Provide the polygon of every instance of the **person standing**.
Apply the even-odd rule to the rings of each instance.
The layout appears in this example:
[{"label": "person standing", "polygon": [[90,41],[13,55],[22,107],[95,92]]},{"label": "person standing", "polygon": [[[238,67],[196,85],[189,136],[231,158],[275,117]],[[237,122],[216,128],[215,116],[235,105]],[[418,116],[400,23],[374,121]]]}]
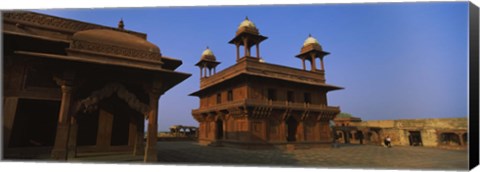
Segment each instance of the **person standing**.
[{"label": "person standing", "polygon": [[391,138],[388,136],[390,135],[388,135],[385,140],[385,143],[387,147],[391,148]]}]

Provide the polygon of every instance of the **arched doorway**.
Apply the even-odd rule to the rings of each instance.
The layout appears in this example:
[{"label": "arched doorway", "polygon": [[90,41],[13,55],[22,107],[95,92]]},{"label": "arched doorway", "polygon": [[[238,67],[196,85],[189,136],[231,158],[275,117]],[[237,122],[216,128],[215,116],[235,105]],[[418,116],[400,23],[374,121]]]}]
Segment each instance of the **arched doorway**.
[{"label": "arched doorway", "polygon": [[286,121],[287,135],[287,141],[296,141],[296,135],[297,131],[298,123],[296,119],[294,117],[290,116]]},{"label": "arched doorway", "polygon": [[358,129],[355,134],[355,138],[359,141],[360,144],[363,144],[364,136],[363,132],[362,131],[358,131]]},{"label": "arched doorway", "polygon": [[78,126],[76,143],[79,147],[79,152],[85,152],[96,151],[100,152],[121,151],[125,151],[135,149],[142,144],[139,140],[143,140],[144,126],[144,115],[148,108],[146,95],[142,93],[142,90],[137,87],[127,87],[121,84],[115,83],[100,85],[82,90],[80,98],[76,107],[77,112],[75,116]]},{"label": "arched doorway", "polygon": [[221,120],[217,120],[216,123],[216,129],[217,127],[216,134],[216,139],[218,140],[223,139],[223,121]]}]

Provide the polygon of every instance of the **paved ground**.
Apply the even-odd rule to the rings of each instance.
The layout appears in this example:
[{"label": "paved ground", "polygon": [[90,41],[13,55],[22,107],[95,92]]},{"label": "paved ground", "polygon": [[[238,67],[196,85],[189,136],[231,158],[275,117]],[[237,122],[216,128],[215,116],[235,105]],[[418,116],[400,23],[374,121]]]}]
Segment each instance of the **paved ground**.
[{"label": "paved ground", "polygon": [[367,145],[345,145],[339,148],[320,148],[288,151],[284,151],[276,149],[270,150],[248,150],[225,147],[211,147],[198,145],[196,142],[158,142],[158,159],[161,164],[171,164],[222,165],[245,166],[268,166],[291,167],[301,167],[356,168],[369,169],[373,168],[390,169],[422,169],[445,170],[467,170],[467,151],[449,150],[421,147],[400,147],[387,148],[379,146]]},{"label": "paved ground", "polygon": [[[403,169],[446,170],[467,170],[467,151],[451,150],[423,147],[407,147],[399,146],[391,148],[369,145],[343,145],[339,148],[316,148],[299,150],[287,151],[275,149],[263,150],[249,150],[226,147],[217,147],[203,146],[191,141],[181,141],[177,142],[157,142],[158,158],[159,164],[221,165],[226,166],[247,166],[292,167],[348,168],[374,169]],[[97,153],[88,155],[81,156],[69,161],[73,162],[112,163],[126,163],[143,164],[143,156],[134,156],[130,153],[102,153],[104,154]],[[45,159],[49,159],[49,154],[46,154]],[[27,159],[22,159],[22,161],[30,161]],[[38,161],[38,159],[32,159],[31,160]]]}]

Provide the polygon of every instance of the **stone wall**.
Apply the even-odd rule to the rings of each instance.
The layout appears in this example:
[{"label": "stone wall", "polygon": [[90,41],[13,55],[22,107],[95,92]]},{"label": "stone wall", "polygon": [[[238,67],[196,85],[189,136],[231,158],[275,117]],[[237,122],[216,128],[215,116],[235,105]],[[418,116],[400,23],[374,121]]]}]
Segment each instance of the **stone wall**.
[{"label": "stone wall", "polygon": [[448,130],[456,131],[468,130],[468,118],[432,118],[430,119],[412,119],[390,120],[379,120],[365,121],[359,122],[352,125],[359,127],[374,128],[381,128],[380,136],[382,140],[388,136],[392,137],[392,145],[402,145],[406,146],[410,145],[409,137],[410,133],[416,131],[420,132],[421,137],[423,146],[434,147],[439,146],[439,131],[450,131]]}]

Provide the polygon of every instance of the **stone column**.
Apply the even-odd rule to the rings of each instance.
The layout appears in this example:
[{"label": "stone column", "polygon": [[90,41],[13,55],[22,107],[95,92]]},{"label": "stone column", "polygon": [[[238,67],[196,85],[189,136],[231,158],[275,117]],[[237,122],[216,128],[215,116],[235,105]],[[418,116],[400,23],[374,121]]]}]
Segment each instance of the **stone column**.
[{"label": "stone column", "polygon": [[240,57],[239,48],[239,44],[238,43],[234,44],[236,45],[236,58],[238,61]]},{"label": "stone column", "polygon": [[460,142],[460,146],[465,146],[464,140],[462,135],[464,134],[461,133],[455,133],[458,137]]},{"label": "stone column", "polygon": [[77,120],[76,116],[72,116],[70,122],[70,130],[68,144],[68,153],[67,155],[68,159],[71,159],[76,157],[77,141],[77,135],[78,127]]},{"label": "stone column", "polygon": [[7,149],[9,144],[11,134],[13,127],[13,123],[15,118],[18,102],[19,97],[6,97],[4,98],[3,111],[3,121],[4,125],[3,129],[4,135],[3,141],[4,151],[6,147]]},{"label": "stone column", "polygon": [[311,71],[316,71],[315,56],[312,52],[311,55]]},{"label": "stone column", "polygon": [[148,113],[148,119],[147,140],[144,158],[144,162],[156,162],[157,160],[157,150],[156,150],[158,127],[158,106],[160,95],[161,83],[158,81],[154,81],[154,82],[150,91],[149,89],[149,102],[150,110]]},{"label": "stone column", "polygon": [[202,77],[207,77],[207,70],[205,62],[203,65],[204,74],[203,72],[204,76]]},{"label": "stone column", "polygon": [[71,117],[70,110],[72,103],[72,89],[71,83],[63,80],[60,84],[61,86],[62,96],[59,114],[56,134],[54,146],[51,155],[53,159],[60,160],[67,160],[67,150],[68,146],[69,134],[71,124],[70,119]]},{"label": "stone column", "polygon": [[303,70],[306,70],[305,60],[306,59],[302,58],[302,62]]},{"label": "stone column", "polygon": [[323,57],[320,58],[321,70],[325,70],[324,67]]},{"label": "stone column", "polygon": [[245,55],[246,56],[250,56],[250,54],[249,49],[247,43],[248,45],[248,42],[246,38],[243,38],[244,45]]},{"label": "stone column", "polygon": [[200,78],[203,78],[203,69],[204,68],[200,67]]},{"label": "stone column", "polygon": [[260,58],[260,55],[259,42],[256,46],[256,54],[257,58]]}]

